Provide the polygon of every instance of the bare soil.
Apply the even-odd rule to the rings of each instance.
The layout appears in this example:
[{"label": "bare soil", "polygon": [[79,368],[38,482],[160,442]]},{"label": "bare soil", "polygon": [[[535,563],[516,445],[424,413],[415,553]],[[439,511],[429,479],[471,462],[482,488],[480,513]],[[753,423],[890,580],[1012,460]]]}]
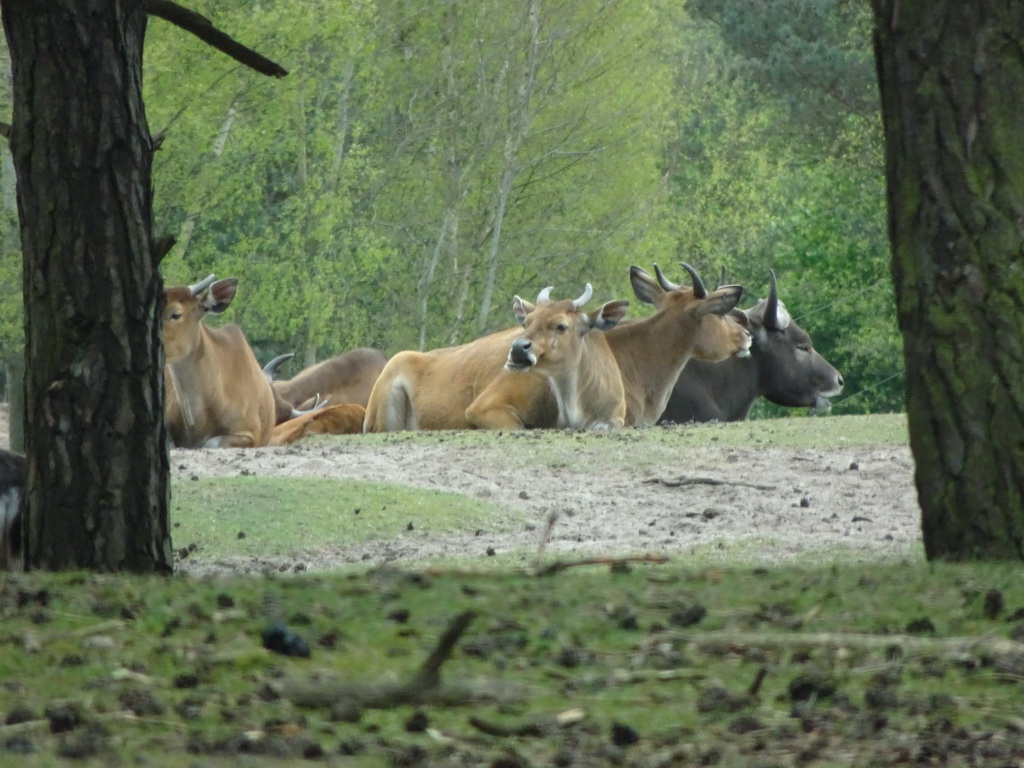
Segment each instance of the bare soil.
[{"label": "bare soil", "polygon": [[[338,551],[297,552],[292,558],[205,559],[199,552],[178,564],[182,571],[195,574],[297,570],[322,571],[357,562],[408,564],[442,558],[485,558],[492,554],[520,553],[520,559],[532,558],[541,545],[549,557],[575,558],[649,554],[765,562],[920,558],[920,524],[909,449],[903,446],[871,447],[846,446],[828,450],[772,447],[687,447],[676,455],[654,452],[646,469],[638,470],[635,460],[611,465],[567,454],[564,461],[522,466],[508,460],[517,451],[530,450],[508,435],[492,444],[468,446],[439,432],[437,441],[369,440],[359,435],[263,449],[172,450],[171,462],[174,479],[245,475],[359,479],[447,491],[483,499],[509,510],[509,520],[503,531],[468,530],[441,538],[417,529]],[[644,447],[635,430],[618,434],[582,437],[611,441],[608,450],[631,453]],[[0,447],[6,442],[6,410],[0,410]]]}]

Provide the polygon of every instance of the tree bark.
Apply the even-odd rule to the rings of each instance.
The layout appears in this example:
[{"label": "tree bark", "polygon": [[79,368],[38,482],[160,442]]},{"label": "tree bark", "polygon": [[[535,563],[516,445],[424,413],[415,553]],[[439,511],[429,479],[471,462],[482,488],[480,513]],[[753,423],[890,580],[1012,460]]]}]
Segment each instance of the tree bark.
[{"label": "tree bark", "polygon": [[1024,101],[1024,5],[1014,0],[937,0],[927,3],[873,0],[876,19],[875,44],[885,132],[892,269],[907,366],[906,403],[926,554],[929,559],[1024,559],[1024,246],[1024,135],[1020,127],[1020,106]]},{"label": "tree bark", "polygon": [[11,144],[18,180],[18,203],[23,254],[26,337],[27,566],[31,568],[171,572],[173,563],[168,521],[169,463],[162,409],[163,389],[160,313],[162,286],[152,252],[151,140],[142,103],[142,52],[146,21],[145,4],[123,0],[0,0],[14,76],[14,114]]}]

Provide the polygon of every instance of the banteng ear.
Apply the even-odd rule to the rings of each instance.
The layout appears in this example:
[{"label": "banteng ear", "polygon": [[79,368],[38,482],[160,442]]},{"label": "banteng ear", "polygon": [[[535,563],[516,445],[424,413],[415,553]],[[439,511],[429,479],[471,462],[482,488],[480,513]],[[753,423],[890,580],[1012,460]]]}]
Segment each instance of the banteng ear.
[{"label": "banteng ear", "polygon": [[696,312],[696,317],[702,317],[709,314],[724,316],[734,309],[742,296],[743,288],[737,285],[732,285],[721,288],[709,294],[701,303]]},{"label": "banteng ear", "polygon": [[623,300],[614,301],[608,302],[592,312],[588,316],[590,327],[601,331],[608,330],[616,326],[625,316],[629,303],[630,302]]},{"label": "banteng ear", "polygon": [[641,268],[635,265],[630,267],[630,280],[637,299],[644,303],[650,304],[654,304],[657,297],[665,292],[658,283],[648,272]]},{"label": "banteng ear", "polygon": [[739,324],[748,330],[753,330],[753,324],[746,311],[734,307],[728,314],[728,316],[735,320]]},{"label": "banteng ear", "polygon": [[226,310],[236,295],[238,279],[234,278],[227,278],[216,282],[211,286],[209,291],[203,301],[203,306],[205,310],[215,313],[220,313]]},{"label": "banteng ear", "polygon": [[535,310],[536,306],[516,295],[513,302],[513,311],[517,319],[520,324],[525,324],[526,317]]}]

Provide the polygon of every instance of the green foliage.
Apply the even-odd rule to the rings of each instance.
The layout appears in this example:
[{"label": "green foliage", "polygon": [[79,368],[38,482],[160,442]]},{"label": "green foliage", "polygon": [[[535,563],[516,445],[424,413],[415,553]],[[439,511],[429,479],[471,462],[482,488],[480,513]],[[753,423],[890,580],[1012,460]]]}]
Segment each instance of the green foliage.
[{"label": "green foliage", "polygon": [[[630,297],[627,267],[658,262],[682,279],[673,263],[684,258],[711,278],[725,265],[753,299],[775,268],[786,303],[848,380],[845,413],[901,408],[900,354],[888,283],[879,123],[866,8],[849,0],[752,4],[727,0],[694,0],[690,3],[571,0],[560,4],[397,0],[336,4],[320,0],[225,5],[203,0],[195,7],[221,29],[290,70],[282,80],[256,74],[161,19],[150,20],[145,51],[145,95],[150,129],[163,139],[154,167],[156,234],[178,238],[161,267],[169,284],[193,283],[209,273],[240,278],[242,290],[223,320],[241,323],[262,358],[292,350],[306,363],[365,344],[388,351],[459,343],[512,323],[510,299],[553,284],[557,295],[575,295],[590,281],[597,300]],[[9,343],[21,317],[16,295],[0,296],[0,342]],[[8,248],[0,257],[0,278],[16,280],[15,259]]]},{"label": "green foliage", "polygon": [[[729,268],[730,280],[747,286],[749,302],[766,294],[768,269],[776,270],[782,298],[793,315],[810,333],[819,351],[842,371],[847,384],[844,395],[834,401],[837,414],[902,410],[902,350],[895,320],[885,222],[885,194],[878,109],[846,92],[844,98],[857,104],[837,110],[840,94],[826,86],[836,80],[860,94],[870,56],[868,15],[843,3],[782,3],[763,6],[707,0],[693,6],[705,20],[679,19],[685,64],[677,87],[683,99],[677,113],[678,135],[670,169],[680,255],[706,273],[717,275],[721,265]],[[794,415],[798,412],[760,404],[752,415]],[[698,66],[709,58],[717,64],[710,69]]]}]

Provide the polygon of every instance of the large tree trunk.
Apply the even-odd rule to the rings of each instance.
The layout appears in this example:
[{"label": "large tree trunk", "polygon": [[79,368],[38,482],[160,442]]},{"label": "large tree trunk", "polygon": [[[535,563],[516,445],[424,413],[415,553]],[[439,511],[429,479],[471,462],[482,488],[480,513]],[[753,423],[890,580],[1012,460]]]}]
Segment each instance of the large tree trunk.
[{"label": "large tree trunk", "polygon": [[929,559],[1024,558],[1024,247],[1024,137],[1019,113],[1024,100],[1024,4],[1013,0],[935,0],[927,3],[873,0],[876,16],[876,50],[887,150],[889,229],[893,252],[892,267],[907,366],[907,409],[926,553]]},{"label": "large tree trunk", "polygon": [[163,392],[159,307],[163,292],[151,245],[151,142],[142,104],[142,51],[146,20],[145,4],[131,0],[0,0],[14,77],[14,112],[11,145],[18,177],[18,197],[24,265],[26,340],[27,563],[30,568],[116,570],[171,572],[172,554],[168,522],[168,453],[162,410]]}]

